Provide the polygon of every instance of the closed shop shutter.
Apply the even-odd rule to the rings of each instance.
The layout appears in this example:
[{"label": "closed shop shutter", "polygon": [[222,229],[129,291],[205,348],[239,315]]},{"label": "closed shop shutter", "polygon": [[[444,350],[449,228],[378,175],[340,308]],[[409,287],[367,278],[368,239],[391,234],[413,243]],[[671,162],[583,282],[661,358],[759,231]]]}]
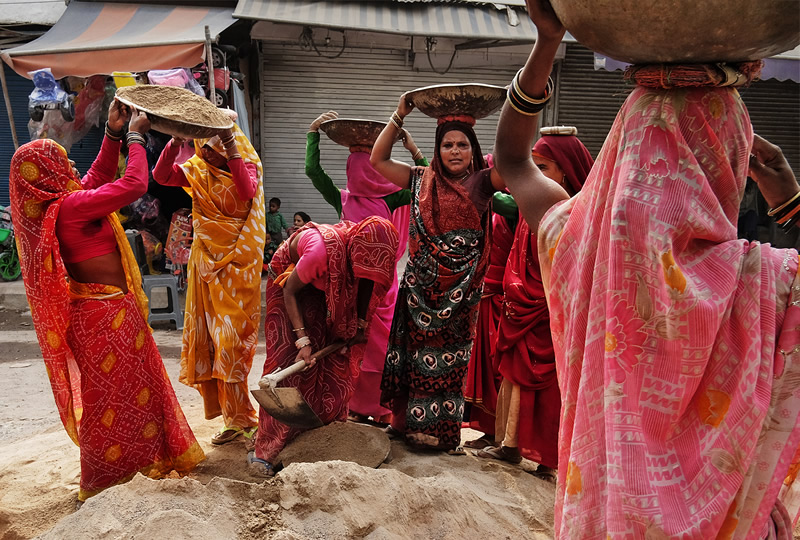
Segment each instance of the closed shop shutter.
[{"label": "closed shop shutter", "polygon": [[594,54],[588,49],[578,44],[567,44],[566,56],[560,65],[556,115],[558,125],[570,125],[578,127],[578,136],[592,154],[596,158],[620,108],[632,87],[624,81],[620,71],[594,70]]},{"label": "closed shop shutter", "polygon": [[[341,117],[360,118],[386,121],[394,110],[402,92],[427,85],[446,83],[478,82],[506,86],[516,71],[512,68],[454,70],[445,75],[414,71],[404,52],[378,49],[347,48],[341,57],[334,59],[324,58],[295,46],[284,46],[264,42],[262,51],[261,110],[261,157],[264,165],[266,197],[279,197],[282,201],[281,212],[289,222],[296,211],[306,211],[314,221],[332,223],[338,220],[334,209],[324,201],[304,173],[305,144],[308,125],[322,112],[335,109]],[[349,150],[330,141],[323,132],[321,136],[321,164],[339,187],[346,186],[345,168]],[[406,120],[405,125],[426,157],[431,158],[437,121],[415,110]],[[492,150],[499,113],[478,121],[476,132],[485,154]],[[409,153],[398,142],[392,157],[412,164]]]},{"label": "closed shop shutter", "polygon": [[739,91],[749,111],[754,131],[774,144],[779,145],[796,175],[800,177],[800,84],[790,81],[779,81],[771,79],[754,83],[749,87],[740,89]]},{"label": "closed shop shutter", "polygon": [[[30,140],[28,129],[29,116],[27,108],[29,95],[33,89],[33,82],[17,74],[2,63],[9,89],[9,95],[19,143],[21,145]],[[10,205],[9,196],[9,166],[15,150],[4,99],[0,99],[0,205],[6,206]],[[70,158],[76,162],[76,166],[82,174],[88,170],[98,153],[103,137],[104,131],[104,127],[94,127],[79,141],[73,144],[69,151]]]}]

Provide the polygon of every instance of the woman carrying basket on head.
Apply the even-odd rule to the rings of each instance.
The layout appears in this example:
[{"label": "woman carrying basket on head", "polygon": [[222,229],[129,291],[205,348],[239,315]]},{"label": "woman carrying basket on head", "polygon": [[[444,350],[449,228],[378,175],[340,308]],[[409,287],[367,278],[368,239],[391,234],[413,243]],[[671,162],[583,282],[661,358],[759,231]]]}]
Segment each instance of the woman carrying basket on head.
[{"label": "woman carrying basket on head", "polygon": [[413,167],[391,159],[392,144],[406,116],[414,107],[404,93],[390,122],[377,139],[370,160],[375,169],[384,177],[402,188],[411,190],[412,201],[409,240],[409,261],[402,279],[394,314],[382,384],[382,401],[394,412],[390,431],[405,435],[407,441],[417,446],[463,454],[459,444],[464,407],[463,384],[475,335],[475,327],[487,264],[490,220],[489,208],[493,193],[505,187],[496,171],[485,167],[479,144],[472,128],[475,119],[468,116],[441,118],[436,131],[434,157],[430,167]]},{"label": "woman carrying basket on head", "polygon": [[235,124],[220,135],[194,141],[195,155],[185,162],[175,163],[183,140],[173,138],[163,151],[153,171],[153,179],[162,184],[191,188],[194,232],[188,267],[188,280],[181,360],[181,382],[196,388],[203,398],[206,419],[223,416],[224,427],[211,439],[213,444],[226,444],[242,434],[251,438],[259,420],[250,400],[247,379],[256,350],[260,320],[260,287],[266,226],[261,162],[250,142]]},{"label": "woman carrying basket on head", "polygon": [[778,221],[791,226],[800,216],[800,187],[777,148],[754,136],[747,111],[734,87],[666,88],[636,87],[623,105],[582,191],[574,198],[535,169],[529,150],[536,128],[536,114],[564,28],[547,3],[530,0],[529,11],[538,28],[538,38],[527,63],[515,79],[498,126],[496,161],[532,231],[538,230],[539,259],[549,306],[558,377],[562,398],[555,531],[557,537],[791,538],[793,506],[788,515],[779,492],[791,488],[797,471],[800,441],[800,281],[797,252],[737,239],[736,219],[749,168]]},{"label": "woman carrying basket on head", "polygon": [[78,498],[81,502],[107,488],[133,477],[138,471],[155,478],[174,470],[188,472],[205,457],[182,413],[147,322],[148,309],[136,261],[115,211],[141,197],[147,190],[148,176],[143,134],[150,128],[146,116],[132,113],[127,138],[129,157],[125,176],[114,182],[127,108],[116,101],[111,105],[105,136],[98,157],[82,180],[64,148],[50,139],[35,140],[20,147],[12,157],[10,180],[11,207],[28,301],[59,414],[69,436],[80,448],[81,472]]}]

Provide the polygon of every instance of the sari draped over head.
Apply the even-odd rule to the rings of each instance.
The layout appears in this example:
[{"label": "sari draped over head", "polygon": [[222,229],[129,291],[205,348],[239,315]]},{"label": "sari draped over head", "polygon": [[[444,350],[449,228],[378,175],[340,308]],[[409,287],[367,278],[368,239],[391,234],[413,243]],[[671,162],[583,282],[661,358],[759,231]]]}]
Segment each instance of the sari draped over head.
[{"label": "sari draped over head", "polygon": [[[517,444],[522,455],[548,467],[558,468],[558,433],[561,402],[556,374],[555,359],[550,331],[550,320],[540,268],[537,239],[525,220],[520,220],[503,278],[504,300],[498,328],[496,345],[498,369],[503,379],[520,388],[519,397]],[[555,162],[564,172],[572,190],[577,193],[581,190],[594,162],[585,146],[576,136],[544,135],[534,144],[533,153]]]},{"label": "sari draped over head", "polygon": [[699,538],[761,538],[773,512],[787,516],[777,497],[800,445],[800,284],[797,252],[737,239],[736,221],[747,175],[753,128],[739,94],[733,89],[652,90],[636,88],[619,113],[583,191],[546,214],[539,233],[540,258],[550,306],[551,326],[563,403],[561,419],[555,535],[578,538],[637,536]]},{"label": "sari draped over head", "polygon": [[487,264],[488,250],[484,248],[490,240],[489,220],[479,215],[466,188],[457,182],[436,175],[432,167],[414,169],[411,178],[412,201],[409,240],[409,259],[398,295],[381,387],[383,404],[402,403],[407,397],[406,434],[430,442],[430,446],[446,449],[456,448],[460,441],[460,427],[464,409],[463,384],[475,336],[475,327]]},{"label": "sari draped over head", "polygon": [[[231,173],[217,168],[202,159],[200,150],[209,140],[195,140],[196,155],[181,166],[190,185],[193,199],[192,215],[194,231],[190,257],[182,353],[181,382],[200,388],[204,384],[211,384],[214,379],[230,383],[246,383],[257,345],[260,316],[260,275],[262,268],[266,226],[263,184],[263,169],[257,153],[238,127],[234,126],[236,146],[244,162],[256,165],[258,172],[258,185],[252,200],[243,201],[238,195]],[[211,139],[214,150],[225,155],[221,142]]]},{"label": "sari draped over head", "polygon": [[[312,350],[317,351],[337,341],[347,341],[355,336],[358,330],[357,299],[359,278],[375,282],[365,320],[369,321],[393,279],[394,256],[397,244],[397,232],[389,221],[382,218],[370,217],[358,223],[342,221],[334,225],[323,225],[309,222],[279,247],[271,261],[266,293],[265,335],[267,347],[264,375],[293,364],[298,353],[295,344],[295,336],[285,307],[282,283],[275,278],[293,270],[289,247],[294,236],[312,228],[318,230],[323,239],[328,262],[324,292],[309,284],[298,293],[298,304],[301,309],[306,333],[310,339]],[[339,350],[319,360],[314,367],[288,377],[281,382],[279,386],[296,387],[324,423],[345,419],[365,345],[354,345],[345,351]],[[286,444],[304,430],[292,428],[274,419],[262,409],[259,414],[259,427],[256,437],[256,457],[272,462]]]},{"label": "sari draped over head", "polygon": [[[347,161],[347,189],[341,191],[342,199],[342,219],[357,222],[372,216],[382,217],[390,220],[398,231],[398,248],[396,254],[396,261],[403,257],[407,246],[410,209],[409,205],[403,205],[391,211],[383,198],[399,191],[398,187],[379,174],[369,162],[369,151],[354,151],[352,149]],[[350,409],[358,413],[378,417],[388,414],[388,410],[380,405],[380,384],[398,288],[395,264],[392,285],[387,291],[382,302],[376,309],[371,325],[369,341],[365,344],[364,357]]]},{"label": "sari draped over head", "polygon": [[532,150],[533,155],[556,162],[564,173],[574,194],[580,191],[593,165],[594,161],[585,145],[574,135],[544,135],[536,141]]},{"label": "sari draped over head", "polygon": [[61,421],[71,439],[81,447],[81,475],[79,499],[83,500],[140,472],[156,477],[172,469],[186,472],[204,458],[178,404],[147,322],[148,308],[137,264],[116,213],[107,215],[116,239],[129,292],[108,285],[79,283],[68,279],[56,234],[56,224],[61,206],[70,193],[82,189],[63,147],[50,139],[39,139],[21,146],[12,158],[10,180],[11,208],[23,279],[37,336]]}]

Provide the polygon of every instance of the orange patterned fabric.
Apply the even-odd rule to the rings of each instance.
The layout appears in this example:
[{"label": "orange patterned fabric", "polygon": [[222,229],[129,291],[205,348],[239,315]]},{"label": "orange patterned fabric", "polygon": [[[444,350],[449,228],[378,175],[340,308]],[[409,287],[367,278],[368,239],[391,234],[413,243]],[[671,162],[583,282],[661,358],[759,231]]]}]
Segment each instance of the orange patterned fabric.
[{"label": "orange patterned fabric", "polygon": [[[192,211],[194,234],[189,262],[180,381],[198,389],[203,397],[207,419],[222,415],[226,426],[245,428],[256,426],[258,419],[246,389],[247,378],[257,346],[261,304],[260,289],[266,226],[261,162],[251,144],[238,128],[234,127],[237,148],[245,162],[255,164],[258,170],[257,188],[253,200],[240,200],[232,175],[205,162],[200,155],[200,149],[208,140],[195,140],[196,155],[181,166],[190,185],[193,199]],[[218,380],[233,384],[228,390],[219,393]],[[214,149],[224,153],[222,146]]]},{"label": "orange patterned fabric", "polygon": [[[22,146],[12,158],[10,179],[11,207],[24,282],[34,324],[59,414],[68,434],[81,448],[81,500],[142,470],[154,476],[171,468],[186,472],[204,457],[183,417],[146,321],[147,301],[141,287],[141,280],[131,249],[115,214],[108,216],[116,237],[129,291],[126,295],[120,289],[108,286],[68,282],[55,231],[56,222],[61,205],[71,192],[82,189],[62,146],[50,140],[37,140]],[[144,402],[142,392],[147,389],[148,399]]]}]

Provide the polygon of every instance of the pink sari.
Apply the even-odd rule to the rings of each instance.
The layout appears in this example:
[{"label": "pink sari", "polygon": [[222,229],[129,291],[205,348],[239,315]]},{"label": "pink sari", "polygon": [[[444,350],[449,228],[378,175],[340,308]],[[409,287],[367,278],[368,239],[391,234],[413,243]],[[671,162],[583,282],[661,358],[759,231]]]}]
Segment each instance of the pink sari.
[{"label": "pink sari", "polygon": [[[399,241],[395,260],[400,260],[406,250],[409,227],[409,205],[403,206],[391,212],[382,197],[398,192],[399,188],[382,177],[369,163],[369,153],[358,151],[350,153],[347,163],[347,189],[341,191],[342,199],[342,219],[357,222],[372,216],[381,217],[390,220],[397,230]],[[350,410],[356,413],[373,417],[377,419],[390,414],[390,410],[380,405],[380,385],[385,361],[390,330],[398,288],[395,263],[392,276],[392,284],[382,301],[377,307],[371,323],[371,329],[368,341],[365,345],[363,361],[350,404]]]},{"label": "pink sari", "polygon": [[797,252],[737,239],[736,223],[747,172],[753,130],[739,94],[730,88],[659,91],[637,88],[624,103],[583,191],[545,216],[539,232],[540,258],[548,297],[562,404],[555,523],[557,538],[761,538],[772,523],[788,517],[777,497],[800,445],[800,330],[800,284]]}]

